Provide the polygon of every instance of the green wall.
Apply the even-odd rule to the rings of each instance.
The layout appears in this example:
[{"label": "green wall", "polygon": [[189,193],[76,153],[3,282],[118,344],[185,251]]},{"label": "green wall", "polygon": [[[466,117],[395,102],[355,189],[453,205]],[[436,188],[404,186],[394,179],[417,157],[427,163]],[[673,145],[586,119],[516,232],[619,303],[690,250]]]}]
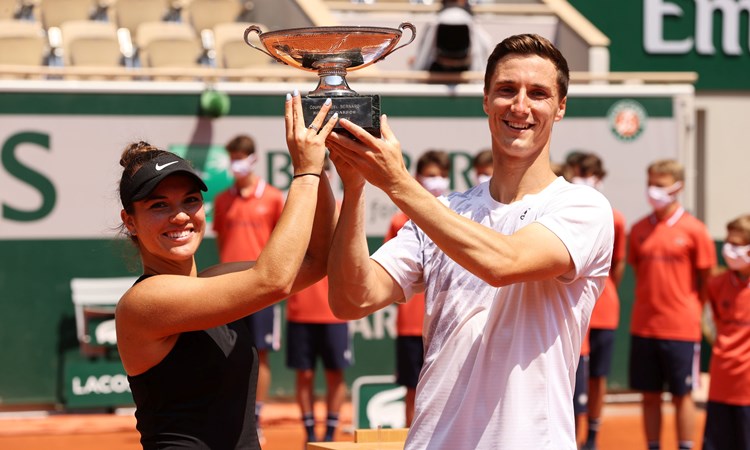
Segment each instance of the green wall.
[{"label": "green wall", "polygon": [[[0,284],[3,288],[0,304],[0,342],[4,343],[0,355],[0,404],[13,405],[63,402],[61,384],[64,354],[78,351],[78,345],[69,282],[72,277],[99,277],[122,276],[123,272],[137,267],[137,257],[128,243],[123,241],[94,240],[32,241],[0,241]],[[611,390],[627,389],[630,314],[633,303],[634,281],[632,270],[627,266],[619,291],[621,304],[621,321],[617,331],[612,375],[609,381]],[[355,354],[355,366],[348,371],[346,378],[349,386],[357,376],[365,375],[392,374],[394,369],[393,342],[389,336],[375,340],[364,340],[360,334],[354,338]],[[294,373],[285,367],[283,347],[285,337],[282,333],[282,351],[270,355],[273,376],[272,395],[288,397],[293,395]],[[206,267],[217,262],[217,257],[214,242],[208,239],[197,256],[199,267]],[[704,343],[702,366],[706,371],[711,348]],[[35,258],[32,271],[29,265],[17,263],[34,258],[34,254],[55,256]],[[374,237],[369,240],[371,250],[377,249],[382,239]],[[319,391],[324,387],[323,380],[319,375],[317,385]],[[131,261],[130,269],[124,261]]]},{"label": "green wall", "polygon": [[[66,358],[77,353],[78,346],[70,286],[73,277],[116,277],[139,274],[139,257],[126,241],[107,239],[40,238],[20,239],[0,239],[0,343],[0,406],[60,403],[64,400],[62,383]],[[63,124],[48,131],[54,142],[78,142],[80,136],[67,136],[64,119],[74,117],[78,123],[103,116],[170,116],[190,118],[196,116],[199,94],[119,93],[98,93],[0,92],[0,132],[9,123],[23,122],[8,126],[11,135],[37,126],[39,117],[25,117],[33,115],[46,116],[48,123],[60,117]],[[437,117],[478,118],[484,115],[478,97],[422,96],[393,96],[387,98],[389,110],[402,117]],[[374,318],[367,318],[374,333],[369,338],[360,332],[354,335],[355,365],[346,374],[349,384],[360,375],[393,374],[393,339]],[[267,116],[280,113],[280,95],[232,95],[231,117]],[[613,387],[626,386],[627,329],[632,286],[627,275],[620,292],[623,302],[623,323],[618,334]],[[570,98],[567,118],[594,118],[606,123],[607,111],[620,96]],[[271,355],[273,375],[272,395],[292,396],[294,373],[284,367],[284,351]],[[662,97],[632,97],[648,107],[650,116],[669,118],[674,115],[672,98],[666,95]],[[196,257],[200,268],[217,263],[216,246],[212,239],[207,239]],[[28,224],[43,229],[45,235],[64,236],[68,230],[60,230],[57,223],[43,216]],[[102,148],[83,146],[70,153],[69,160],[82,157]],[[86,225],[77,215],[82,211],[67,209],[76,220],[63,222],[76,227]],[[16,193],[3,191],[3,203],[15,205]],[[372,235],[368,241],[371,251],[378,247],[382,239]],[[67,173],[64,166],[51,178],[69,181],[59,173]],[[57,197],[60,202],[66,193],[61,191]],[[82,366],[80,358],[76,358],[76,366]],[[189,137],[177,142],[189,142]]]},{"label": "green wall", "polygon": [[[568,0],[578,10],[610,39],[610,70],[615,71],[663,71],[668,72],[683,71],[698,72],[699,77],[695,87],[700,90],[750,90],[750,43],[748,25],[748,12],[737,14],[724,14],[719,10],[700,12],[698,5],[717,5],[721,2],[686,0],[639,0],[617,1]],[[669,53],[648,51],[645,44],[645,11],[650,11],[651,23],[659,23],[662,28],[661,38],[670,45],[682,42],[686,45],[692,42],[688,49]],[[736,39],[728,39],[741,47],[738,55],[724,48],[722,33],[731,25],[736,25],[738,32]],[[701,51],[697,45],[701,33],[708,35],[713,48],[712,52]],[[699,31],[699,17],[709,17],[704,23],[711,27],[702,26],[703,31]],[[672,9],[680,14],[663,14],[658,12]],[[739,1],[729,0],[725,3],[741,5]],[[645,8],[650,3],[653,8]]]},{"label": "green wall", "polygon": [[[134,276],[139,273],[139,258],[128,242],[121,240],[0,240],[0,337],[0,368],[0,405],[20,405],[62,403],[64,391],[62,384],[65,358],[69,355],[79,364],[76,328],[70,285],[70,280],[75,277],[114,277],[129,273]],[[356,366],[346,375],[349,385],[358,375],[393,374],[393,341],[389,338],[366,340],[359,334],[354,338]],[[283,345],[281,351],[271,355],[271,365],[273,372],[272,395],[293,396],[294,373],[285,367]],[[218,259],[215,242],[207,238],[197,255],[198,266],[204,268],[216,263]],[[370,238],[370,245],[375,248],[382,242],[382,238]],[[387,355],[382,358],[372,358],[371,355]]]}]

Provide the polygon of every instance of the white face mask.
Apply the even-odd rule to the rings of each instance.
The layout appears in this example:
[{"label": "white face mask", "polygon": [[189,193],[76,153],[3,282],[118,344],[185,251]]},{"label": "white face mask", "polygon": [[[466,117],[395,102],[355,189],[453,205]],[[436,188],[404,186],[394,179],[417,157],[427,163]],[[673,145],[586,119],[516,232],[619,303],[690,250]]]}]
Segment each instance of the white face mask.
[{"label": "white face mask", "polygon": [[419,180],[420,184],[434,196],[438,196],[442,195],[448,191],[449,187],[449,179],[446,177],[437,176],[429,177],[421,177],[420,175]]},{"label": "white face mask", "polygon": [[722,254],[727,265],[732,270],[740,271],[750,267],[750,245],[739,246],[726,242],[722,249]]},{"label": "white face mask", "polygon": [[649,203],[655,211],[662,210],[676,201],[676,193],[682,186],[682,182],[677,182],[669,187],[664,188],[655,186],[649,186],[647,190],[647,196]]},{"label": "white face mask", "polygon": [[258,157],[254,154],[250,154],[247,158],[231,161],[230,170],[235,178],[241,178],[246,176],[253,172]]},{"label": "white face mask", "polygon": [[476,180],[477,184],[479,184],[490,181],[491,177],[491,175],[483,174],[479,174],[478,176],[477,174]]},{"label": "white face mask", "polygon": [[576,184],[583,185],[591,187],[601,191],[602,186],[602,182],[598,177],[594,176],[584,177],[576,176],[572,178],[571,183]]}]

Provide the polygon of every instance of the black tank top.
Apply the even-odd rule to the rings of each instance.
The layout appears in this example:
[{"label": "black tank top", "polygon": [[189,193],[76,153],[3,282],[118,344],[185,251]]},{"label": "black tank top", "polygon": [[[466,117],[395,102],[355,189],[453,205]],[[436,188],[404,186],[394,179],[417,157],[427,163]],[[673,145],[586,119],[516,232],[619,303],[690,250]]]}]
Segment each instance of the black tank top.
[{"label": "black tank top", "polygon": [[[207,330],[181,333],[174,347],[162,361],[142,374],[128,377],[136,408],[137,428],[141,435],[141,443],[144,449],[209,449],[213,450],[234,449],[260,449],[257,434],[254,413],[258,372],[258,356],[246,326],[242,320]],[[143,275],[136,283],[148,277]]]}]

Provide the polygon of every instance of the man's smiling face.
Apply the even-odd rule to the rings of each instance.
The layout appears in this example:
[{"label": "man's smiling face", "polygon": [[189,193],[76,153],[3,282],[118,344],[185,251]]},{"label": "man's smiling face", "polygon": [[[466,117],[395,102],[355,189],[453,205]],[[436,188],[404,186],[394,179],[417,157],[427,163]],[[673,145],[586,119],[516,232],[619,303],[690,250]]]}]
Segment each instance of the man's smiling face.
[{"label": "man's smiling face", "polygon": [[549,142],[554,122],[561,120],[564,116],[567,98],[560,98],[557,82],[557,71],[552,62],[536,55],[525,55],[511,54],[502,58],[498,63],[494,76],[484,97],[483,103],[484,111],[488,116],[493,142],[493,149],[496,157],[525,158],[536,155],[543,150]]}]

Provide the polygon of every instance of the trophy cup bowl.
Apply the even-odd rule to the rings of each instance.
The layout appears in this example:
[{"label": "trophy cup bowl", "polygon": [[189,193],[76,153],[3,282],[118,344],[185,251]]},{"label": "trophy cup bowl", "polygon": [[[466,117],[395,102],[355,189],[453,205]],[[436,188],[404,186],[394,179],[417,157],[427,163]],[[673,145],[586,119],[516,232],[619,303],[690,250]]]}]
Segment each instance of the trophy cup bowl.
[{"label": "trophy cup bowl", "polygon": [[[305,122],[308,126],[327,98],[332,98],[332,107],[329,114],[338,113],[340,118],[345,118],[362,127],[375,136],[380,136],[380,95],[360,95],[349,87],[345,79],[347,72],[363,68],[382,60],[389,54],[411,43],[416,35],[415,26],[405,21],[396,28],[357,26],[335,26],[296,28],[265,32],[257,25],[252,25],[245,30],[244,39],[248,45],[291,67],[318,73],[319,81],[317,87],[302,99]],[[397,46],[405,28],[412,32],[409,41]],[[249,39],[251,33],[257,33],[260,42],[265,49],[256,46]]]}]

